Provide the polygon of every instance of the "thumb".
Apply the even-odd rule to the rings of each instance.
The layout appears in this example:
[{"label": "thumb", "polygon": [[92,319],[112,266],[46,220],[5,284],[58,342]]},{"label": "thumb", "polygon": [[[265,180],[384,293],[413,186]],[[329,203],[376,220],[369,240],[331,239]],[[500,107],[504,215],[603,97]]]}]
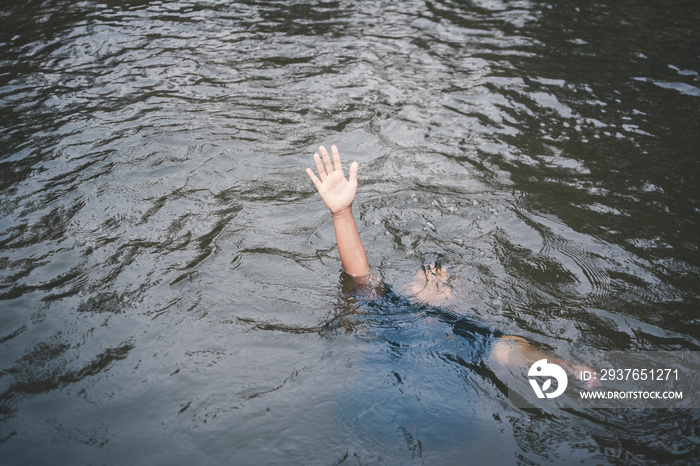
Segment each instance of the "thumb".
[{"label": "thumb", "polygon": [[310,168],[307,168],[306,171],[307,174],[313,183],[315,185],[316,189],[320,191],[322,183],[313,172]]}]

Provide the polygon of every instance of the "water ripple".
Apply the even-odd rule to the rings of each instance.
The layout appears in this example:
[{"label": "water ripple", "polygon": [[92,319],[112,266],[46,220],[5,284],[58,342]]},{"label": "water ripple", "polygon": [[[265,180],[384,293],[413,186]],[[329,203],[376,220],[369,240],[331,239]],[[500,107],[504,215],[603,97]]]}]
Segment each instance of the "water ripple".
[{"label": "water ripple", "polygon": [[[277,463],[280,453],[320,464],[343,460],[447,463],[503,451],[505,462],[556,462],[567,456],[603,463],[677,461],[690,459],[693,415],[630,413],[527,413],[508,405],[503,377],[485,358],[492,340],[474,328],[520,336],[565,357],[605,350],[697,350],[698,261],[698,117],[697,10],[688,3],[621,2],[578,5],[521,1],[330,1],[76,2],[27,0],[0,7],[0,346],[0,448],[4,457],[23,462],[31,451],[73,462],[143,461],[163,444],[162,462],[231,462],[230,438],[235,438],[241,463]],[[330,218],[303,172],[318,144],[338,144],[346,160],[360,162],[360,188],[354,209],[374,271],[397,290],[409,290],[416,270],[438,256],[451,264],[451,302],[439,311],[371,311],[345,294]],[[134,421],[154,436],[147,441],[132,434]],[[206,459],[192,444],[208,446]]]}]

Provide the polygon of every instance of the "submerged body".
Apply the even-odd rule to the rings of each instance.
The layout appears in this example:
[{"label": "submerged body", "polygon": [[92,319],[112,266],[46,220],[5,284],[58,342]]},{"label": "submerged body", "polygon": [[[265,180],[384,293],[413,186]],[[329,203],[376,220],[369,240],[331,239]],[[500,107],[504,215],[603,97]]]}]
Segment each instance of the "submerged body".
[{"label": "submerged body", "polygon": [[[509,366],[513,369],[525,369],[537,361],[548,359],[563,367],[568,373],[575,377],[583,370],[593,370],[539,351],[534,345],[522,337],[509,335],[483,327],[462,317],[457,317],[445,311],[443,306],[453,298],[454,289],[452,285],[457,278],[450,274],[447,266],[438,260],[424,265],[417,272],[411,285],[411,298],[400,296],[372,274],[364,247],[358,232],[352,209],[357,190],[358,162],[350,164],[349,177],[345,178],[337,146],[331,146],[332,160],[324,146],[314,156],[318,177],[308,167],[306,171],[333,216],[335,234],[342,265],[352,284],[353,292],[365,305],[370,315],[381,316],[404,315],[421,315],[432,316],[449,325],[453,333],[462,336],[469,336],[468,341],[477,338],[483,340],[478,344],[472,341],[473,348],[479,348],[477,360],[486,359],[502,366]],[[595,388],[591,384],[586,388]]]}]

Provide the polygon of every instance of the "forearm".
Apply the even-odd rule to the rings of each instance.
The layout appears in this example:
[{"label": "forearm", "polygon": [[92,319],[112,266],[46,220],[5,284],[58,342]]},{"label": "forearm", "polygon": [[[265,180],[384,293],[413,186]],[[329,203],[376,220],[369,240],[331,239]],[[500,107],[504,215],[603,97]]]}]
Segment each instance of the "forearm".
[{"label": "forearm", "polygon": [[350,276],[362,276],[368,274],[370,269],[367,256],[358,231],[352,211],[352,205],[348,208],[333,214],[334,227],[338,249],[343,268]]}]

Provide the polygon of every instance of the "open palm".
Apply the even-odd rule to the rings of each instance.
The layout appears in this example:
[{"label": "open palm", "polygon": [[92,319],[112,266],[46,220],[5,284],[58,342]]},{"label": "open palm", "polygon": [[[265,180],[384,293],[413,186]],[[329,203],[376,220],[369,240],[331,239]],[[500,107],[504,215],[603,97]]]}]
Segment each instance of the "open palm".
[{"label": "open palm", "polygon": [[346,179],[342,170],[341,162],[338,150],[335,145],[331,147],[333,159],[332,163],[326,148],[321,145],[320,150],[321,156],[317,152],[314,157],[318,174],[318,178],[311,169],[307,168],[307,173],[317,189],[324,202],[331,212],[335,214],[351,207],[356,195],[358,166],[357,162],[353,162],[350,167],[348,180]]}]

